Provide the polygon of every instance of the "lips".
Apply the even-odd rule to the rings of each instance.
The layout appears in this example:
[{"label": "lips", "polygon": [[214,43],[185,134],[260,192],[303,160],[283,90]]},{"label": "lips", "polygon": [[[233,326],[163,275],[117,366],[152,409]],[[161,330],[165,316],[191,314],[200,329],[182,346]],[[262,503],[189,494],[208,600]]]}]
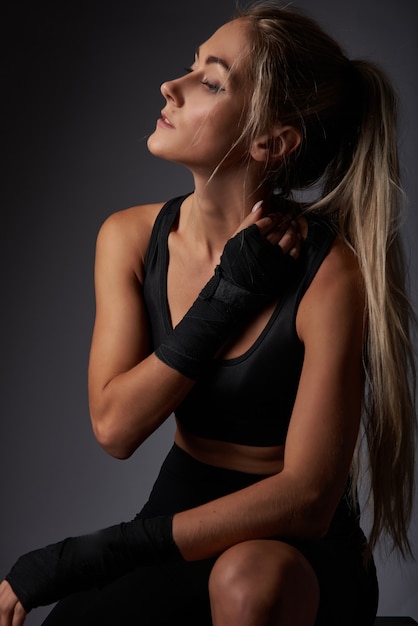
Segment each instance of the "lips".
[{"label": "lips", "polygon": [[169,118],[165,115],[164,111],[161,111],[161,117],[159,121],[160,122],[165,126],[168,127],[174,128],[174,126]]}]

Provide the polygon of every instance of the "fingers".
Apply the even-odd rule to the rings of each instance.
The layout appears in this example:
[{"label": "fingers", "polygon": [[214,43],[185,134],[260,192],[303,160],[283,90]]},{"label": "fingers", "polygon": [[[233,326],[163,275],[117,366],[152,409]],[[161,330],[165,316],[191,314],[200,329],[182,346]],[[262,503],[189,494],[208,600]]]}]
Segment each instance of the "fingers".
[{"label": "fingers", "polygon": [[256,223],[261,233],[274,245],[278,244],[279,242],[285,234],[291,227],[292,222],[290,217],[279,214],[269,214],[256,221]]},{"label": "fingers", "polygon": [[279,226],[270,231],[266,236],[267,240],[274,245],[279,245],[284,253],[296,259],[299,255],[301,246],[302,239],[298,223],[294,220],[279,224]]},{"label": "fingers", "polygon": [[279,245],[284,253],[296,259],[299,256],[302,239],[298,222],[294,220],[289,216],[278,213],[272,213],[267,215],[263,215],[263,201],[259,201],[254,206],[251,212],[243,221],[236,232],[239,232],[255,223],[260,231],[272,245]]},{"label": "fingers", "polygon": [[261,232],[272,245],[279,245],[284,253],[289,255],[295,259],[299,256],[302,239],[298,222],[296,220],[292,220],[290,216],[274,213],[260,218],[256,223]]},{"label": "fingers", "polygon": [[23,626],[27,613],[20,602],[7,581],[3,581],[0,585],[0,626]]},{"label": "fingers", "polygon": [[251,211],[241,223],[237,229],[234,234],[236,234],[241,231],[255,223],[259,221],[263,213],[263,201],[258,201],[254,206]]},{"label": "fingers", "polygon": [[24,623],[27,614],[20,602],[19,601],[15,607],[12,624],[12,626],[22,626]]},{"label": "fingers", "polygon": [[[290,222],[289,218],[279,213],[272,213],[264,216],[264,208],[263,201],[258,201],[253,207],[251,211],[241,223],[235,233],[235,234],[256,223],[258,227],[263,235],[267,235],[271,230],[280,228],[279,222],[281,222],[283,227],[282,230],[282,235],[285,232]],[[285,228],[285,224],[287,224]]]}]

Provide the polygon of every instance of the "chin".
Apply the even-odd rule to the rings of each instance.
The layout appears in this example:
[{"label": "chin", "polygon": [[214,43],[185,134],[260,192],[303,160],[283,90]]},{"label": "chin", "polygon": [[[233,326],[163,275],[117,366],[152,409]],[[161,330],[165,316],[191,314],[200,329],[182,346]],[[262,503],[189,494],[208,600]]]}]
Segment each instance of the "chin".
[{"label": "chin", "polygon": [[147,142],[147,147],[149,151],[153,154],[155,154],[155,145],[156,141],[155,140],[154,133],[153,133],[148,137]]},{"label": "chin", "polygon": [[158,140],[154,133],[148,137],[147,142],[147,147],[150,153],[154,156],[167,160],[171,160],[168,154],[164,144]]}]

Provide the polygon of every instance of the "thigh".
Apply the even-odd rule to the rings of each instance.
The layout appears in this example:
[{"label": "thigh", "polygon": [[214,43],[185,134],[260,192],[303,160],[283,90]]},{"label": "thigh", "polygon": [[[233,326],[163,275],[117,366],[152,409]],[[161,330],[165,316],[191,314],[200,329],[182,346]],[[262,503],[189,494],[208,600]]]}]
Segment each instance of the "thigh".
[{"label": "thigh", "polygon": [[75,594],[59,602],[43,623],[43,626],[139,626],[165,626],[177,621],[187,626],[194,626],[198,624],[204,626],[211,626],[210,608],[208,592],[208,578],[213,562],[203,561],[194,563],[183,563],[139,568],[133,572],[99,589]]},{"label": "thigh", "polygon": [[370,626],[374,624],[378,601],[378,585],[375,566],[372,559],[366,562],[364,558],[364,543],[356,540],[320,540],[299,544],[298,547],[310,562],[318,578],[320,589],[320,601],[316,626]]}]

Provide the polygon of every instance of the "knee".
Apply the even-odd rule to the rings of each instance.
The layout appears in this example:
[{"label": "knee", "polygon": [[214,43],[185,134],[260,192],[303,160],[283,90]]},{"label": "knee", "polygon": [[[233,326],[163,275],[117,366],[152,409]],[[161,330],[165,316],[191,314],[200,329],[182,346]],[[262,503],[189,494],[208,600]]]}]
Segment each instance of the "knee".
[{"label": "knee", "polygon": [[212,602],[226,603],[230,606],[241,607],[261,601],[261,594],[265,597],[266,593],[260,594],[260,582],[265,588],[267,581],[265,575],[260,580],[257,562],[260,557],[257,553],[255,542],[247,542],[237,545],[224,552],[217,560],[212,570],[209,580],[209,591]]},{"label": "knee", "polygon": [[[271,617],[291,610],[292,603],[300,603],[301,593],[311,595],[312,612],[315,616],[319,595],[316,577],[310,566],[299,552],[289,545],[274,541],[249,541],[232,547],[221,555],[213,567],[209,581],[209,590],[213,615],[229,616],[232,623],[252,623],[256,616],[258,623],[270,623]],[[222,619],[219,623],[226,621]]]}]

